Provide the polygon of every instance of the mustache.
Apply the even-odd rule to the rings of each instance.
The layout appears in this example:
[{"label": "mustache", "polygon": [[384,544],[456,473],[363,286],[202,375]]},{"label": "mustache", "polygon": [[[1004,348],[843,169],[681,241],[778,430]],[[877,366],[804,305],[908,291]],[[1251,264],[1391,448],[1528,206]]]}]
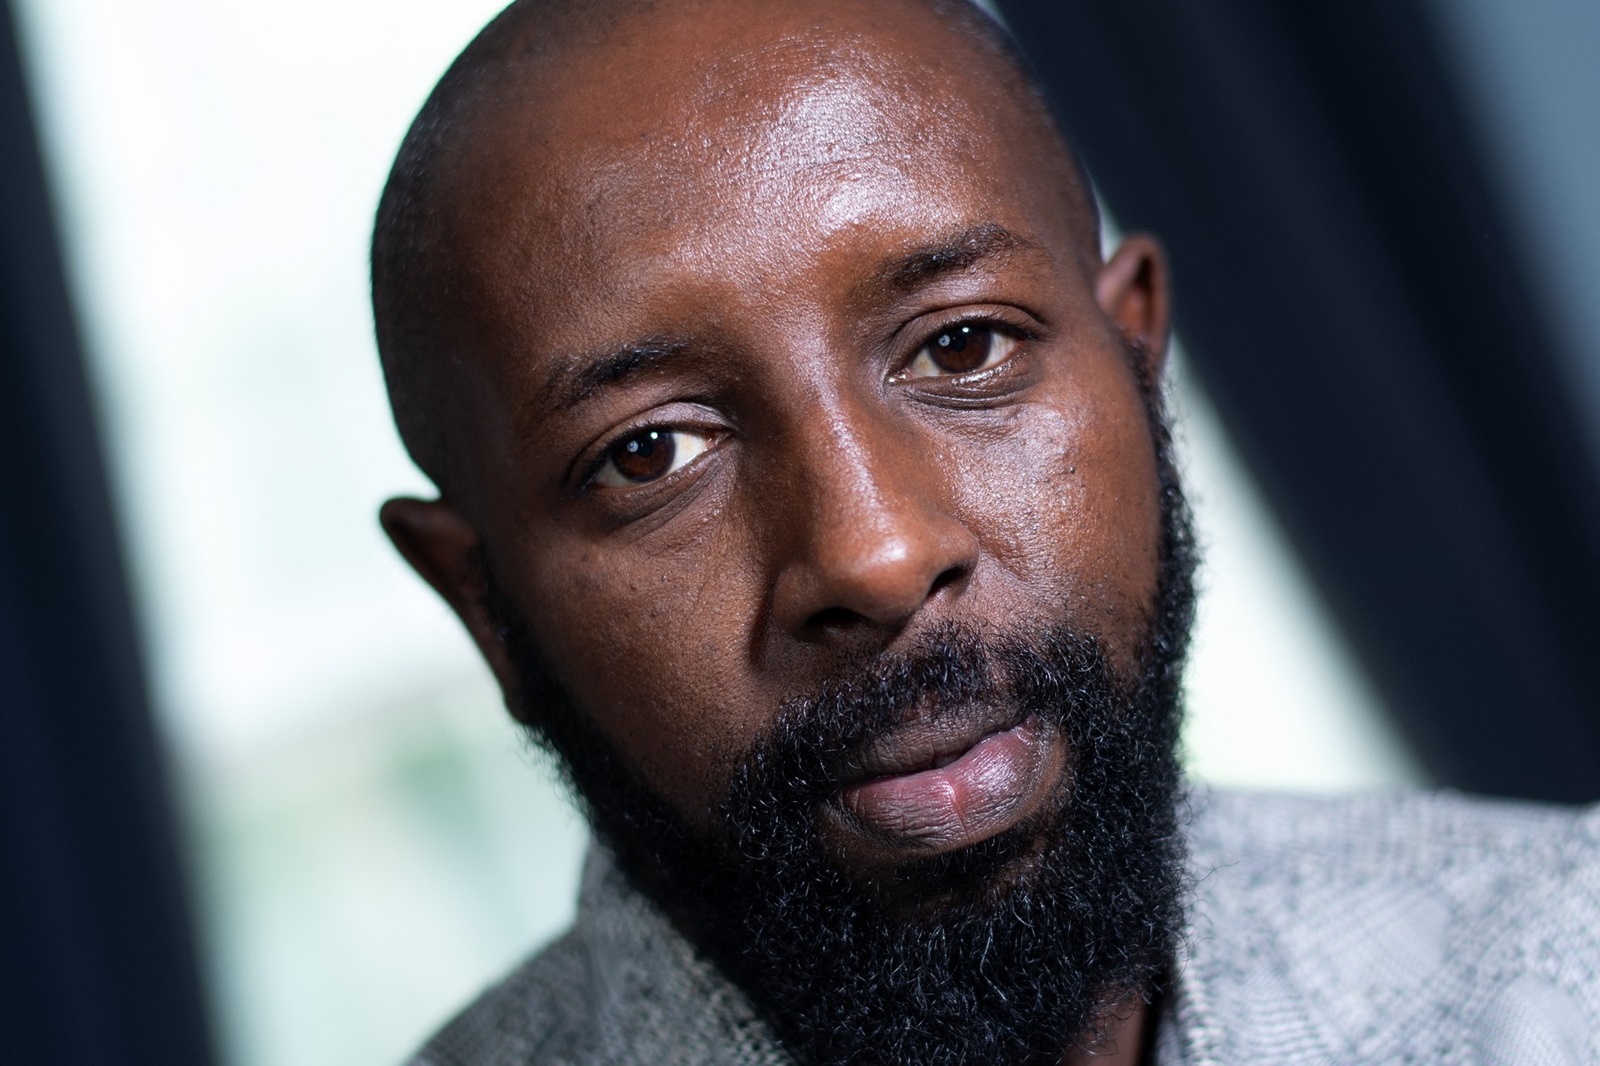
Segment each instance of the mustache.
[{"label": "mustache", "polygon": [[1052,726],[1064,727],[1076,708],[1108,691],[1127,691],[1131,686],[1112,672],[1102,646],[1094,636],[1061,626],[1027,634],[1003,633],[947,621],[933,628],[911,648],[877,655],[825,681],[813,691],[784,700],[770,733],[747,755],[724,794],[748,804],[754,781],[782,791],[789,803],[823,802],[845,786],[884,772],[879,751],[886,740],[913,735],[933,756],[942,737],[963,748],[978,736],[1016,725],[1035,713]]},{"label": "mustache", "polygon": [[974,705],[994,706],[1005,697],[1005,681],[995,675],[992,651],[974,628],[946,622],[928,634],[914,648],[880,655],[822,683],[812,692],[784,700],[771,733],[752,756],[759,760],[763,752],[790,751],[790,776],[814,791],[830,791],[854,775],[872,742],[895,730],[915,724],[933,725],[970,711]]}]

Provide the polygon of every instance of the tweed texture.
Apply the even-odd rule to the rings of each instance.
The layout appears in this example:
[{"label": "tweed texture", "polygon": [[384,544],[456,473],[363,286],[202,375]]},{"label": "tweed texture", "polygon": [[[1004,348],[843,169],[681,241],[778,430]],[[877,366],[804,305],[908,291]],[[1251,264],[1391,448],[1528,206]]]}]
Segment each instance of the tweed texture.
[{"label": "tweed texture", "polygon": [[[1158,1033],[1155,1058],[1163,1066],[1359,1064],[1600,1064],[1600,808],[1581,811],[1475,800],[1449,795],[1395,795],[1333,800],[1191,792],[1188,831],[1195,882],[1186,943]],[[634,1064],[790,1064],[742,994],[696,954],[656,909],[632,892],[603,853],[595,851],[587,868],[574,929],[489,991],[431,1041],[409,1066],[590,1066]]]}]

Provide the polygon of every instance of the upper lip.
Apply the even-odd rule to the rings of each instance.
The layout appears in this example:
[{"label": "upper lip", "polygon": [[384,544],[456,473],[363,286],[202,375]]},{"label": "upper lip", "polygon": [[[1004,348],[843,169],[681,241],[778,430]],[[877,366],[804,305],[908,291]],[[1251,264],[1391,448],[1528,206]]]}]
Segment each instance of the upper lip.
[{"label": "upper lip", "polygon": [[1019,725],[1024,717],[1014,709],[1001,706],[969,706],[924,716],[876,735],[846,760],[841,772],[841,784],[847,786],[879,777],[913,773],[946,765],[965,753],[985,737]]}]

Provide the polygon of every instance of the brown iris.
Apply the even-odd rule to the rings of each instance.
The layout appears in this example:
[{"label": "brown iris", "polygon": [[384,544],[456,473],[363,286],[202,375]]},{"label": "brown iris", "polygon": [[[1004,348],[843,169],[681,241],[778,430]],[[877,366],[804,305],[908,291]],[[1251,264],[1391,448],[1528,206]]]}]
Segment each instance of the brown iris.
[{"label": "brown iris", "polygon": [[971,325],[960,325],[939,333],[924,349],[932,361],[941,371],[952,374],[968,373],[982,367],[989,358],[994,338],[994,331],[987,327]]},{"label": "brown iris", "polygon": [[674,435],[671,431],[650,430],[624,440],[611,454],[611,461],[618,473],[628,481],[642,483],[657,479],[671,471],[676,451]]}]

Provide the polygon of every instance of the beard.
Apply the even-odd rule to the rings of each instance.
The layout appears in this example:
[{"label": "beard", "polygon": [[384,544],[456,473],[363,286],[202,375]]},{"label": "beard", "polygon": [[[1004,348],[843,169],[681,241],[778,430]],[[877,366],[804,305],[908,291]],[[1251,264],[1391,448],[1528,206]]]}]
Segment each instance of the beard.
[{"label": "beard", "polygon": [[[1185,852],[1177,816],[1182,779],[1176,756],[1181,670],[1194,608],[1192,536],[1156,391],[1148,382],[1144,392],[1158,459],[1162,519],[1159,581],[1130,677],[1119,674],[1099,640],[1060,623],[1043,631],[989,633],[944,626],[907,651],[878,656],[781,707],[776,725],[735,770],[709,829],[696,828],[651,789],[579,707],[544,660],[487,566],[489,602],[518,675],[517,708],[535,742],[554,753],[599,839],[614,853],[620,868],[738,986],[797,1059],[817,1063],[1055,1063],[1074,1046],[1093,1046],[1113,1012],[1160,993],[1182,932]],[[1004,706],[1060,735],[1069,757],[1063,784],[1045,809],[1003,833],[951,853],[901,863],[871,876],[849,869],[825,840],[823,813],[838,798],[842,772],[873,738],[913,718],[935,718],[974,706]]]}]

